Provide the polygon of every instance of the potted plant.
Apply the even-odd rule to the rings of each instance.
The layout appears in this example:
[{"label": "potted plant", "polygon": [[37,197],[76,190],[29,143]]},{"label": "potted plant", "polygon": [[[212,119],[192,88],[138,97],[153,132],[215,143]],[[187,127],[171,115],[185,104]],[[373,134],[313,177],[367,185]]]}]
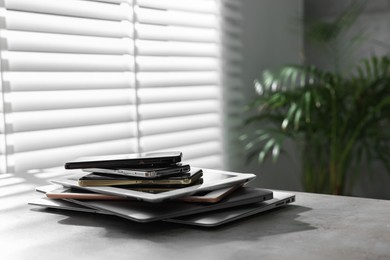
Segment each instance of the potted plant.
[{"label": "potted plant", "polygon": [[[260,78],[255,80],[255,88],[258,95],[248,107],[253,113],[245,124],[256,124],[258,130],[241,136],[241,140],[245,140],[249,158],[256,156],[261,163],[269,154],[275,161],[281,152],[284,142],[288,139],[293,140],[301,154],[303,174],[303,186],[306,191],[336,194],[345,194],[347,181],[355,179],[363,162],[380,161],[390,174],[390,59],[385,56],[381,57],[371,56],[361,61],[349,71],[341,71],[336,65],[333,70],[322,69],[313,65],[286,65],[277,70],[265,70]],[[351,24],[351,18],[357,14],[350,11],[343,13],[334,23],[324,23],[317,35],[321,35],[323,42],[331,43],[344,32],[342,28],[348,28]]]}]

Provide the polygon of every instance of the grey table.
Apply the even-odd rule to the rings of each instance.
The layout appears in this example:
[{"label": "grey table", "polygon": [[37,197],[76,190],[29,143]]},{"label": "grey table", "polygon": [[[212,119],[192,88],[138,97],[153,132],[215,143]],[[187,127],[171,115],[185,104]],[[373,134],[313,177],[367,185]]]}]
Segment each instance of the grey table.
[{"label": "grey table", "polygon": [[390,201],[301,193],[296,193],[296,202],[291,205],[216,228],[199,228],[169,223],[156,223],[142,224],[111,216],[54,210],[47,210],[27,205],[29,198],[41,196],[33,190],[36,185],[21,178],[13,178],[7,175],[0,178],[0,260],[25,259],[55,260],[62,259],[110,259],[114,260],[125,259],[179,259],[183,260],[234,259],[390,259]]}]

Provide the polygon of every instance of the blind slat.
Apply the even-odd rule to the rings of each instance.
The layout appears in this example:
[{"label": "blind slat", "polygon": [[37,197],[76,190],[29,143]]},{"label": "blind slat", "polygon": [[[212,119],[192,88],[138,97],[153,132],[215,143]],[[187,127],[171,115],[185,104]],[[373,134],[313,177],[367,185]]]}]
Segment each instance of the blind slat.
[{"label": "blind slat", "polygon": [[104,124],[123,122],[131,122],[136,121],[135,107],[131,105],[126,105],[124,106],[101,107],[87,108],[78,108],[58,110],[50,110],[22,112],[17,112],[9,114],[5,114],[7,118],[6,122],[9,128],[12,128],[12,132],[33,131],[51,129],[65,128],[82,126]]},{"label": "blind slat", "polygon": [[190,115],[210,113],[215,113],[219,112],[219,100],[203,100],[201,101],[174,102],[170,103],[148,104],[141,104],[139,110],[140,115],[140,119],[144,120],[168,117],[172,117]]},{"label": "blind slat", "polygon": [[118,37],[128,37],[132,38],[133,34],[132,25],[130,21],[117,21],[101,20],[85,18],[53,15],[37,13],[33,13],[18,11],[6,10],[7,18],[5,21],[5,28],[11,30],[49,33],[78,35],[91,36]]},{"label": "blind slat", "polygon": [[[217,140],[220,138],[220,130],[217,128],[204,128],[206,129],[201,129],[186,131],[163,134],[156,135],[143,137],[141,140],[141,144],[144,149],[150,151],[162,149],[168,149],[173,147],[180,146],[188,145]],[[190,136],[192,138],[187,138]]]},{"label": "blind slat", "polygon": [[85,53],[108,54],[129,54],[133,53],[132,44],[132,40],[129,38],[107,38],[103,37],[81,36],[46,33],[27,32],[17,31],[0,31],[1,35],[4,40],[8,50],[13,51],[47,52],[72,53]]},{"label": "blind slat", "polygon": [[16,92],[6,94],[4,98],[6,104],[9,104],[10,110],[14,112],[42,110],[54,109],[77,108],[120,105],[131,104],[134,102],[135,94],[126,89],[112,89],[108,90],[85,90],[63,91]]},{"label": "blind slat", "polygon": [[174,71],[217,71],[219,63],[218,64],[218,59],[214,58],[202,57],[153,57],[141,56],[137,58],[137,63],[139,71]]},{"label": "blind slat", "polygon": [[134,122],[126,122],[122,123],[86,126],[71,128],[66,128],[36,131],[14,133],[8,137],[7,144],[12,147],[14,153],[54,148],[64,146],[69,146],[81,144],[96,143],[96,142],[109,141],[136,137],[136,126]]},{"label": "blind slat", "polygon": [[218,41],[218,35],[215,29],[194,28],[171,26],[161,26],[149,25],[137,24],[136,27],[138,39],[153,40],[164,40],[177,41],[200,42],[212,42],[214,43]]},{"label": "blind slat", "polygon": [[139,90],[138,95],[140,103],[143,104],[161,103],[172,102],[189,101],[211,99],[218,99],[220,94],[218,86],[214,86],[199,86],[177,87],[165,87],[162,92],[161,89],[155,88],[144,88]]},{"label": "blind slat", "polygon": [[142,137],[164,133],[170,133],[188,130],[199,129],[204,128],[215,127],[219,126],[219,117],[217,113],[213,114],[208,114],[189,116],[184,117],[168,118],[159,119],[151,120],[145,120],[140,123],[140,136]]},{"label": "blind slat", "polygon": [[179,0],[167,0],[163,1],[159,0],[137,0],[137,4],[143,7],[148,7],[154,9],[158,9],[179,10],[195,12],[216,14],[218,11],[218,7],[215,1],[205,0],[185,0],[187,1]]},{"label": "blind slat", "polygon": [[155,72],[139,72],[137,76],[138,81],[140,86],[145,88],[156,87],[184,86],[199,85],[216,85],[219,79],[218,76],[218,72],[167,72],[163,73]]},{"label": "blind slat", "polygon": [[102,2],[71,0],[52,0],[48,1],[44,0],[4,0],[5,7],[8,9],[21,11],[42,13],[89,18],[113,20],[132,20],[132,15],[131,6],[127,4],[116,5]]},{"label": "blind slat", "polygon": [[48,53],[15,52],[2,52],[2,56],[6,63],[4,63],[3,70],[22,71],[41,71],[45,72],[56,71],[76,71],[81,72],[86,71],[90,71],[94,72],[99,71],[130,71],[134,70],[134,60],[132,56],[128,55],[107,55],[85,54],[70,54]]},{"label": "blind slat", "polygon": [[171,10],[162,10],[143,8],[136,8],[137,18],[140,23],[153,24],[170,25],[174,25],[195,27],[216,28],[218,24],[218,20],[215,14],[196,13],[190,12],[186,12]]},{"label": "blind slat", "polygon": [[219,55],[219,51],[217,43],[191,43],[168,41],[156,41],[140,40],[136,40],[136,46],[138,51],[138,55],[149,56],[195,56],[218,57]]},{"label": "blind slat", "polygon": [[3,79],[7,84],[9,86],[3,86],[6,92],[11,91],[43,91],[70,90],[95,89],[127,88],[133,86],[134,78],[134,74],[130,72],[3,72]]},{"label": "blind slat", "polygon": [[126,3],[130,5],[132,5],[133,1],[134,0],[88,0],[91,1],[102,2],[115,4]]}]

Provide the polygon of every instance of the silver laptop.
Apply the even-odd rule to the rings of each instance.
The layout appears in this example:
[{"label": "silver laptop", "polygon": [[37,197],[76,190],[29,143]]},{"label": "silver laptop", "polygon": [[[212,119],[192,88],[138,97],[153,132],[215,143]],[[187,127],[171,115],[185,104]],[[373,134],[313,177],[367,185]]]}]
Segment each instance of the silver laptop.
[{"label": "silver laptop", "polygon": [[170,219],[164,221],[183,224],[199,226],[208,227],[213,227],[218,226],[234,221],[250,216],[286,205],[295,201],[295,195],[291,193],[275,191],[273,193],[274,198],[269,200],[257,203],[244,205],[242,206],[231,208],[221,210],[198,214],[181,217]]}]

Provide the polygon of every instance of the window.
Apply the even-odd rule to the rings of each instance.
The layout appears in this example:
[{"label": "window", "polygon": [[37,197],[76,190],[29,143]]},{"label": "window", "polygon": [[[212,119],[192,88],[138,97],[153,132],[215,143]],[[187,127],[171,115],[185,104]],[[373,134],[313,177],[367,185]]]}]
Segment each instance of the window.
[{"label": "window", "polygon": [[[223,60],[224,49],[232,47],[222,45],[223,31],[222,21],[227,20],[219,14],[225,3],[211,0],[51,0],[4,0],[1,9],[1,119],[0,172],[23,172],[62,165],[67,160],[86,155],[144,152],[160,150],[183,150],[184,159],[191,164],[207,168],[223,168],[224,154],[224,107],[223,102],[227,90],[237,91],[238,82],[230,79],[226,89],[221,91],[227,75],[237,75],[237,69],[233,69],[238,58],[230,54],[230,60]],[[238,6],[233,3],[228,3],[233,11]]]}]

